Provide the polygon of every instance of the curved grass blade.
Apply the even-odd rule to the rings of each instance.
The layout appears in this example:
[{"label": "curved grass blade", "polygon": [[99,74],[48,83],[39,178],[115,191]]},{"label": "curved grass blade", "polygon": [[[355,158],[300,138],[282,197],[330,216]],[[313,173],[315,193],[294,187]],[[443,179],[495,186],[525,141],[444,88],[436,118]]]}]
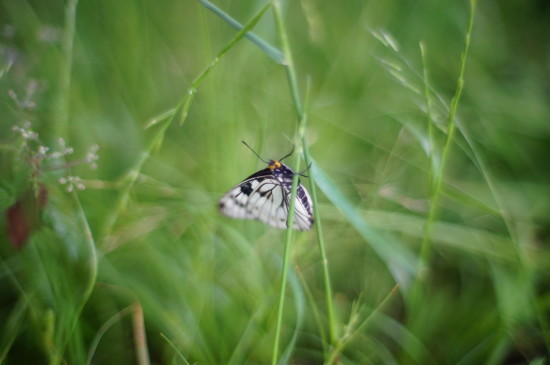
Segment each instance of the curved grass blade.
[{"label": "curved grass blade", "polygon": [[283,352],[279,361],[279,364],[288,364],[298,337],[302,323],[305,317],[305,299],[303,289],[300,285],[299,279],[294,271],[289,271],[289,281],[290,287],[294,295],[294,299],[296,312],[296,319],[293,333],[291,338],[284,352]]},{"label": "curved grass blade", "polygon": [[160,123],[160,126],[146,148],[138,158],[132,169],[127,172],[121,180],[125,185],[120,194],[115,204],[115,208],[111,214],[106,218],[101,237],[108,237],[112,229],[120,214],[125,208],[129,199],[129,195],[145,163],[155,148],[160,148],[167,129],[172,124],[178,113],[180,113],[179,123],[183,124],[191,106],[193,98],[197,88],[203,80],[217,64],[226,52],[234,46],[239,40],[243,38],[248,31],[254,27],[271,5],[269,2],[260,10],[244,28],[240,30],[222,50],[218,53],[216,57],[194,80],[191,84],[185,96],[179,102],[176,106],[162,113],[147,124],[145,128],[149,128]]},{"label": "curved grass blade", "polygon": [[[347,345],[362,331],[372,322],[373,318],[385,308],[390,300],[395,296],[399,288],[397,283],[375,309],[360,323],[354,326],[351,325],[354,320],[350,320],[350,325],[346,326],[348,328],[347,332],[331,350],[330,356],[327,362],[328,365],[331,365],[337,363],[339,357]],[[360,306],[358,305],[351,311],[352,315],[349,317],[359,316]]]},{"label": "curved grass blade", "polygon": [[384,262],[401,288],[405,289],[409,288],[411,280],[415,275],[417,258],[411,250],[387,233],[382,234],[376,231],[372,226],[362,219],[360,213],[334,184],[318,165],[311,158],[312,165],[310,172],[318,186],[333,204],[335,206],[340,209],[350,223],[356,230],[369,244],[377,254]]},{"label": "curved grass blade", "polygon": [[[282,52],[254,34],[254,33],[247,31],[245,35],[247,38],[278,64],[282,64],[283,58]],[[229,25],[238,30],[240,30],[244,28],[242,24],[220,9],[213,4],[206,0],[198,0],[202,5],[217,15],[229,24]]]},{"label": "curved grass blade", "polygon": [[0,341],[0,363],[4,363],[5,360],[12,346],[25,323],[26,316],[29,305],[28,298],[22,297],[15,305],[8,318],[4,318],[4,327],[2,337]]},{"label": "curved grass blade", "polygon": [[172,341],[164,334],[162,333],[160,333],[161,337],[170,345],[177,355],[184,363],[186,365],[190,365],[190,364],[185,357]]},{"label": "curved grass blade", "polygon": [[126,307],[112,316],[99,328],[94,337],[91,345],[88,351],[87,359],[86,364],[87,365],[91,364],[93,357],[102,338],[105,334],[112,326],[118,322],[126,315],[130,312],[130,307]]}]

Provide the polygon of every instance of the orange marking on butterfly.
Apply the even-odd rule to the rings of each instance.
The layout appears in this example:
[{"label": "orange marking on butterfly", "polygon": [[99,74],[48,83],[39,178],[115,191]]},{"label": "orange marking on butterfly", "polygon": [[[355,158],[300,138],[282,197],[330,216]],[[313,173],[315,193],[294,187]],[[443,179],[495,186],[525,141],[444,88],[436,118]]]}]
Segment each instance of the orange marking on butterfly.
[{"label": "orange marking on butterfly", "polygon": [[281,167],[281,163],[278,161],[272,161],[272,163],[268,165],[268,166],[270,170],[275,170],[273,169],[279,168]]}]

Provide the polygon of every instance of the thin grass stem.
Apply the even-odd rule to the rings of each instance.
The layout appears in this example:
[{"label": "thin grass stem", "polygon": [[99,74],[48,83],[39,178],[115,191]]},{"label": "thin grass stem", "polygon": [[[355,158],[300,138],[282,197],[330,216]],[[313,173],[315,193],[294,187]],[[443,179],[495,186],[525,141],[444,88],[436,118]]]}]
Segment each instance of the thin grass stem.
[{"label": "thin grass stem", "polygon": [[382,311],[399,290],[399,286],[397,283],[392,289],[374,310],[356,327],[354,331],[347,336],[343,336],[343,338],[336,344],[331,352],[328,360],[326,365],[331,365],[336,363],[338,357],[343,350],[355,337],[359,333],[370,323],[376,314]]},{"label": "thin grass stem", "polygon": [[[306,165],[310,167],[311,161],[305,131],[306,123],[307,119],[302,104],[290,46],[282,14],[281,4],[279,0],[274,0],[273,6],[275,21],[282,47],[285,69],[296,112],[299,120],[298,137],[302,146],[302,151]],[[316,229],[321,258],[323,274],[323,280],[325,288],[325,293],[329,324],[329,343],[333,344],[337,336],[336,331],[336,321],[333,303],[332,289],[327,259],[320,215],[318,209],[318,203],[315,184],[312,178],[310,180],[310,191],[313,202],[313,209]]]},{"label": "thin grass stem", "polygon": [[[281,63],[283,58],[281,51],[272,46],[262,39],[257,36],[252,32],[248,31],[245,35],[246,39],[247,38],[277,63]],[[242,30],[244,26],[228,14],[224,12],[213,4],[206,0],[198,0],[202,5],[217,15],[225,21],[235,29]]]},{"label": "thin grass stem", "polygon": [[240,30],[205,68],[193,81],[185,94],[176,106],[165,112],[161,113],[158,117],[147,123],[146,128],[161,124],[160,128],[152,138],[145,151],[143,151],[132,169],[128,171],[122,180],[126,183],[115,203],[115,207],[110,216],[106,219],[102,236],[108,238],[118,217],[125,209],[131,192],[142,170],[144,164],[155,150],[161,146],[167,129],[174,121],[179,114],[180,125],[184,123],[186,117],[191,106],[192,101],[197,89],[205,78],[214,68],[228,51],[252,29],[258,22],[271,5],[269,2]]},{"label": "thin grass stem", "polygon": [[63,341],[63,350],[66,346],[77,327],[79,318],[95,287],[97,277],[98,261],[96,246],[88,221],[77,193],[73,190],[72,195],[76,208],[76,213],[82,227],[84,238],[88,251],[88,256],[85,262],[88,267],[88,277],[79,303],[76,308],[74,313],[71,314],[71,319],[68,336]]},{"label": "thin grass stem", "polygon": [[91,364],[94,355],[101,339],[110,328],[119,321],[126,315],[130,312],[130,307],[126,307],[108,319],[99,329],[94,337],[94,338],[88,352],[86,364],[87,365]]},{"label": "thin grass stem", "polygon": [[475,10],[476,0],[470,0],[470,6],[468,26],[465,38],[465,46],[461,58],[460,68],[455,93],[451,102],[448,119],[448,129],[446,139],[442,151],[441,162],[438,169],[434,172],[434,185],[431,197],[431,203],[430,208],[425,226],[418,265],[419,265],[418,275],[415,281],[412,293],[413,306],[415,305],[422,276],[423,268],[429,264],[431,253],[431,245],[430,238],[433,225],[437,217],[439,209],[439,202],[441,195],[444,172],[450,153],[450,149],[453,143],[455,128],[455,118],[458,105],[463,90],[464,82],[464,75],[473,27],[475,15]]},{"label": "thin grass stem", "polygon": [[161,337],[170,345],[178,356],[186,365],[190,365],[190,364],[185,357],[172,341],[163,333],[160,333]]},{"label": "thin grass stem", "polygon": [[[315,227],[317,235],[319,249],[321,258],[321,262],[325,295],[329,325],[329,342],[332,346],[338,336],[337,329],[336,319],[333,302],[333,295],[328,262],[328,258],[326,254],[326,247],[322,227],[322,222],[318,206],[317,191],[314,179],[310,177],[309,182],[310,192],[313,204],[313,211],[315,219]],[[307,146],[305,134],[306,133],[302,132],[301,137],[303,148],[304,159],[307,166],[310,166],[312,162]],[[299,129],[301,131],[305,131],[305,124]]]},{"label": "thin grass stem", "polygon": [[[292,242],[292,235],[293,231],[292,226],[294,221],[296,193],[298,184],[299,177],[294,174],[292,185],[289,209],[289,213],[287,223],[288,227],[285,234],[283,261],[282,273],[277,316],[276,328],[273,352],[272,361],[272,365],[276,365],[278,361],[280,337],[284,310],[284,305],[286,294],[286,287]],[[297,164],[299,164],[299,155],[297,154],[295,159]]]},{"label": "thin grass stem", "polygon": [[297,274],[304,289],[306,296],[307,300],[309,301],[312,314],[319,331],[320,336],[322,341],[323,352],[326,356],[329,351],[327,344],[329,344],[326,331],[324,327],[321,312],[316,302],[315,297],[308,284],[304,276],[299,268],[297,270]]}]

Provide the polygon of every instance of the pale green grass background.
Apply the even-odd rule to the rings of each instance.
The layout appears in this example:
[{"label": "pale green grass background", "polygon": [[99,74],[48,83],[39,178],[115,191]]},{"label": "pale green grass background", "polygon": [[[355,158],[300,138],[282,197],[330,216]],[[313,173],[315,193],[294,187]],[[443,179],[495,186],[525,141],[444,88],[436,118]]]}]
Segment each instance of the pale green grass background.
[{"label": "pale green grass background", "polygon": [[[50,193],[42,224],[22,250],[13,249],[6,236],[7,218],[1,215],[0,318],[0,360],[5,363],[96,364],[264,364],[272,362],[285,233],[253,221],[236,221],[218,215],[217,199],[236,183],[264,166],[240,141],[245,139],[264,159],[279,158],[292,150],[298,122],[284,68],[246,38],[234,44],[199,84],[183,124],[162,122],[145,129],[150,120],[180,104],[191,84],[238,32],[197,1],[80,1],[72,14],[69,1],[1,0],[0,5],[0,208],[4,211],[36,182],[22,153],[21,140],[10,128],[29,120],[45,145],[53,147],[61,136],[76,150],[69,160],[80,159],[94,143],[100,146],[97,171],[86,165],[40,173],[38,179]],[[455,117],[456,129],[447,155],[442,158],[451,101],[455,93],[466,38],[470,5],[468,1],[334,1],[284,1],[283,14],[302,99],[308,94],[306,138],[315,166],[311,174],[318,184],[319,207],[333,291],[336,337],[332,341],[316,231],[294,233],[280,345],[280,361],[295,364],[480,364],[548,364],[550,190],[549,55],[550,8],[545,2],[481,1],[477,5],[462,94]],[[254,1],[215,2],[220,9],[246,25],[264,4]],[[282,49],[271,7],[253,30],[265,42]],[[436,216],[429,220],[434,177],[442,159],[446,162]],[[88,189],[67,194],[57,179],[73,174],[81,177]],[[418,261],[427,221],[431,224],[428,256],[417,280]],[[21,109],[13,99],[24,100],[30,81],[35,79],[34,108]]]}]

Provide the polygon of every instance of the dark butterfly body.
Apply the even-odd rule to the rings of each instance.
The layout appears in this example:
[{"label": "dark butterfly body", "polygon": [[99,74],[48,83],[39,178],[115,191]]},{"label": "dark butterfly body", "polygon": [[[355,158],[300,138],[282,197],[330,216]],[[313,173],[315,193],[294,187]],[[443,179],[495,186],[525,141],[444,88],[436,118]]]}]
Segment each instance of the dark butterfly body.
[{"label": "dark butterfly body", "polygon": [[[245,179],[222,197],[219,202],[219,208],[222,213],[233,218],[246,219],[257,219],[273,227],[283,229],[287,228],[287,219],[289,210],[292,182],[295,173],[287,166],[276,160],[270,160],[267,168],[259,171]],[[304,186],[298,182],[293,229],[304,231],[309,230],[314,223],[311,198]]]}]

